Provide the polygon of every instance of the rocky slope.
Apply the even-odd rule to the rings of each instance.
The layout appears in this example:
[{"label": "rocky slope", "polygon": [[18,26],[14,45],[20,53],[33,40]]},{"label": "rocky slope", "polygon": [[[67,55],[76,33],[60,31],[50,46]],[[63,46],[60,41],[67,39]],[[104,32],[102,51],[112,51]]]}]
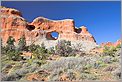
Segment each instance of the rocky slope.
[{"label": "rocky slope", "polygon": [[[120,65],[121,59],[121,48],[116,48],[115,50],[108,53],[97,54],[91,55],[85,54],[84,56],[82,55],[78,56],[78,53],[75,57],[71,56],[67,57],[63,57],[58,55],[50,55],[51,58],[47,59],[46,61],[39,59],[31,59],[18,61],[8,60],[6,56],[7,55],[2,56],[2,77],[2,81],[87,81],[91,80],[104,81],[117,81],[121,79],[121,63]],[[81,54],[83,54],[82,52]],[[110,53],[112,54],[109,54]]]}]

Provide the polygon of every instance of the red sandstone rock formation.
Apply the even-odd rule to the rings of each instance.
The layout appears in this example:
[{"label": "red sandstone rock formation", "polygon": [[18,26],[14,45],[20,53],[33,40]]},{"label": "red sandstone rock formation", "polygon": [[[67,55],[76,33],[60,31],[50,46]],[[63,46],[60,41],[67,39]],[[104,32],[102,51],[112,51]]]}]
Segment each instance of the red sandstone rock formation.
[{"label": "red sandstone rock formation", "polygon": [[100,44],[102,47],[107,46],[109,47],[115,45],[111,42],[105,42],[107,43],[102,43]]},{"label": "red sandstone rock formation", "polygon": [[20,17],[21,15],[22,14],[18,11],[14,9],[8,8],[2,8],[1,11],[1,29],[2,27],[1,33],[0,33],[4,43],[5,42],[6,42],[9,36],[12,36],[16,39],[14,40],[18,40],[21,36],[22,35],[23,35],[25,30],[28,30],[26,28],[27,24],[26,20],[24,18]]},{"label": "red sandstone rock formation", "polygon": [[122,41],[121,40],[117,40],[114,44],[114,46],[116,46],[120,45]]},{"label": "red sandstone rock formation", "polygon": [[17,43],[19,38],[20,39],[21,36],[25,35],[27,43],[30,39],[30,35],[31,37],[33,35],[34,37],[34,32],[29,31],[27,27],[31,27],[30,26],[27,21],[23,18],[21,17],[22,15],[20,14],[22,13],[17,10],[9,8],[2,7],[1,10],[1,33],[0,33],[3,43],[7,43],[6,42],[9,36],[13,36],[15,39]]},{"label": "red sandstone rock formation", "polygon": [[0,7],[1,9],[1,13],[4,15],[11,15],[22,16],[21,12],[17,10],[12,8],[7,8],[2,6]]},{"label": "red sandstone rock formation", "polygon": [[2,29],[0,34],[4,43],[6,43],[7,40],[9,36],[13,36],[15,39],[17,43],[18,41],[18,39],[23,35],[25,35],[27,43],[32,42],[30,43],[37,41],[38,38],[44,35],[45,35],[45,39],[46,38],[49,40],[54,40],[56,39],[51,36],[51,32],[58,32],[59,34],[59,35],[58,39],[62,39],[74,41],[79,40],[84,41],[82,40],[86,41],[90,41],[95,42],[95,40],[93,36],[88,32],[87,28],[83,26],[80,28],[79,29],[75,28],[74,24],[74,20],[70,19],[60,20],[50,20],[46,18],[42,17],[37,17],[39,18],[34,19],[32,23],[28,23],[22,16],[21,12],[15,9],[2,7],[1,10],[1,25]]},{"label": "red sandstone rock formation", "polygon": [[[91,41],[95,42],[95,41],[94,37],[90,34],[85,26],[80,27],[82,28],[76,29],[74,25],[74,21],[70,19],[60,20],[54,21],[56,20],[50,20],[46,18],[42,17],[39,17],[37,18],[30,24],[33,25],[36,27],[35,30],[42,30],[46,31],[48,35],[47,36],[51,38],[51,35],[48,33],[54,32],[58,32],[59,34],[59,39],[72,40],[70,41],[74,40],[72,41],[79,40],[84,40]],[[80,30],[80,32],[77,31]]]},{"label": "red sandstone rock formation", "polygon": [[117,41],[113,43],[111,42],[101,43],[100,46],[103,47],[107,46],[108,47],[112,46],[116,47],[121,44],[121,40],[117,40]]}]

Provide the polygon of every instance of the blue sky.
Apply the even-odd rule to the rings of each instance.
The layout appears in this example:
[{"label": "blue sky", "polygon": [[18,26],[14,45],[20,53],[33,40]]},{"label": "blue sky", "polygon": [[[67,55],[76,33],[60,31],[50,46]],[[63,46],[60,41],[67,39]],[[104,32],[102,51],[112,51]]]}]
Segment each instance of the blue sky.
[{"label": "blue sky", "polygon": [[48,18],[51,19],[55,20],[66,19],[74,19],[76,28],[77,27],[79,27],[83,25],[87,27],[89,31],[95,38],[98,44],[99,44],[102,42],[107,42],[109,41],[114,42],[119,39],[120,39],[121,31],[121,13],[120,15],[121,9],[121,5],[120,1],[105,1],[99,2],[101,1],[87,2],[83,1],[77,2],[79,1],[67,2],[52,2],[46,1],[48,2],[36,1],[8,1],[4,1],[3,3],[2,1],[2,6],[9,7],[17,9],[22,12],[23,16],[27,21],[32,22],[32,20],[39,16],[43,16]]}]

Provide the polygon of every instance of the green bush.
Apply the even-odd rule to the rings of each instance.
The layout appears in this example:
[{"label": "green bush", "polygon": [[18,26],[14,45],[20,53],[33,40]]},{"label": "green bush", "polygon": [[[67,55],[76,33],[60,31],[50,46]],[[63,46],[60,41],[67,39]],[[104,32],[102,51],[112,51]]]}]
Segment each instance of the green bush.
[{"label": "green bush", "polygon": [[113,47],[106,47],[106,45],[103,51],[106,55],[113,56],[114,56],[114,55],[117,50],[117,48],[112,46]]},{"label": "green bush", "polygon": [[16,60],[21,60],[21,55],[20,57],[21,52],[17,50],[8,50],[6,54],[7,55],[9,60],[13,60],[18,61]]},{"label": "green bush", "polygon": [[80,76],[80,80],[98,80],[99,78],[95,75],[91,74],[81,73]]},{"label": "green bush", "polygon": [[67,71],[67,74],[70,81],[75,80],[76,80],[76,73],[75,75],[74,70],[71,70],[71,69]]},{"label": "green bush", "polygon": [[8,48],[8,50],[14,50],[15,49],[15,45],[14,44],[15,40],[12,36],[8,36],[10,37],[8,38],[6,48]]},{"label": "green bush", "polygon": [[72,51],[74,51],[71,46],[71,41],[61,40],[61,42],[60,40],[56,46],[55,45],[56,50],[56,54],[60,55],[61,56],[65,56],[65,57],[74,55],[74,52]]},{"label": "green bush", "polygon": [[39,47],[41,48],[37,48],[33,53],[34,56],[39,59],[46,59],[47,57],[46,52],[47,54],[47,50],[43,48]]},{"label": "green bush", "polygon": [[11,36],[10,35],[7,41],[7,44],[10,45],[14,45],[15,39]]},{"label": "green bush", "polygon": [[41,65],[46,63],[46,60],[35,59],[34,61],[33,59],[33,63],[35,63],[39,65],[40,67]]},{"label": "green bush", "polygon": [[14,74],[5,75],[0,79],[3,81],[16,81],[20,79],[21,77],[20,78],[17,74],[13,73]]},{"label": "green bush", "polygon": [[84,69],[89,69],[93,66],[90,64],[86,64],[84,67]]},{"label": "green bush", "polygon": [[2,46],[1,47],[1,54],[6,54],[9,49],[8,47]]},{"label": "green bush", "polygon": [[21,59],[20,53],[21,55],[21,53],[18,49],[17,51],[15,44],[14,46],[15,39],[11,36],[10,35],[7,41],[7,45],[3,47],[2,48],[2,54],[5,54],[9,60],[16,60],[14,61],[19,60]]},{"label": "green bush", "polygon": [[48,54],[55,54],[55,50],[54,47],[52,47],[48,49]]},{"label": "green bush", "polygon": [[41,44],[41,46],[33,44],[29,46],[29,51],[33,53],[31,54],[33,54],[34,58],[44,60],[42,59],[46,59],[48,56],[47,52],[48,52],[44,45],[45,44]]},{"label": "green bush", "polygon": [[26,42],[24,34],[19,40],[18,47],[19,50],[22,51],[26,49]]},{"label": "green bush", "polygon": [[121,44],[117,45],[116,49],[117,48],[121,48]]},{"label": "green bush", "polygon": [[32,45],[28,46],[28,51],[33,52],[38,48],[40,48],[40,46],[39,45],[31,44]]},{"label": "green bush", "polygon": [[97,63],[94,64],[94,68],[98,68],[107,66],[107,64],[106,64],[102,61],[99,60],[95,62]]}]

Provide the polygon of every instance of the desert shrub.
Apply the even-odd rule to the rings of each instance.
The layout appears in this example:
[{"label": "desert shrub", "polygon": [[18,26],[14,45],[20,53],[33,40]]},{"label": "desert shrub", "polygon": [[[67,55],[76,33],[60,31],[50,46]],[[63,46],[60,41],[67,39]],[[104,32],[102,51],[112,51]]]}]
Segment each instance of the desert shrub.
[{"label": "desert shrub", "polygon": [[81,43],[77,43],[77,44],[71,46],[73,46],[73,50],[74,49],[77,51],[83,51],[83,47]]},{"label": "desert shrub", "polygon": [[29,73],[31,73],[37,70],[39,65],[37,64],[32,64],[29,69]]},{"label": "desert shrub", "polygon": [[40,48],[40,46],[39,45],[31,44],[32,45],[28,46],[28,51],[33,52],[38,48]]},{"label": "desert shrub", "polygon": [[2,72],[7,69],[12,68],[12,64],[10,63],[8,63],[3,66],[2,67]]},{"label": "desert shrub", "polygon": [[49,70],[53,70],[58,68],[67,69],[75,69],[79,66],[83,66],[86,62],[84,62],[83,58],[67,57],[69,58],[62,57],[64,58],[61,58],[61,59],[57,61],[53,61],[50,63],[43,65],[43,68]]},{"label": "desert shrub", "polygon": [[56,74],[52,74],[49,76],[49,80],[52,81],[59,81],[59,76]]},{"label": "desert shrub", "polygon": [[21,60],[23,58],[20,56],[21,52],[17,50],[8,50],[6,54],[7,55],[9,60],[16,60],[14,61],[18,60]]},{"label": "desert shrub", "polygon": [[3,42],[2,38],[0,38],[0,42],[1,48],[3,46]]},{"label": "desert shrub", "polygon": [[45,60],[35,59],[34,58],[33,63],[39,64],[38,65],[40,66],[46,63],[46,61]]},{"label": "desert shrub", "polygon": [[110,60],[113,62],[119,62],[119,58],[115,57],[114,57]]},{"label": "desert shrub", "polygon": [[117,50],[117,48],[112,46],[113,47],[106,47],[106,45],[103,51],[106,55],[113,56],[114,58],[114,55]]},{"label": "desert shrub", "polygon": [[23,68],[27,70],[31,73],[37,70],[35,69],[38,69],[39,65],[38,63],[34,63],[33,60],[31,64],[26,63],[24,66],[23,64]]},{"label": "desert shrub", "polygon": [[31,64],[30,65],[27,61],[26,63],[22,64],[23,69],[24,68],[30,66]]},{"label": "desert shrub", "polygon": [[28,81],[26,77],[21,77],[23,78],[19,79],[19,82],[24,82]]},{"label": "desert shrub", "polygon": [[117,45],[116,49],[117,48],[121,48],[121,44]]},{"label": "desert shrub", "polygon": [[64,69],[58,68],[55,70],[54,69],[52,73],[55,75],[56,74],[57,75],[61,75],[64,71]]},{"label": "desert shrub", "polygon": [[21,52],[22,51],[26,49],[26,42],[24,34],[19,40],[18,44],[18,48]]},{"label": "desert shrub", "polygon": [[29,63],[28,66],[26,62],[26,65],[21,66],[21,68],[19,69],[14,69],[14,73],[15,73],[19,76],[23,77],[28,73],[32,73],[37,70],[38,66],[35,62],[35,65],[34,63],[30,65]]},{"label": "desert shrub", "polygon": [[28,65],[31,65],[33,61],[33,59],[28,59],[27,61]]},{"label": "desert shrub", "polygon": [[16,66],[14,66],[9,70],[9,74],[11,74],[15,73],[15,71],[22,68],[22,65],[19,63],[13,64]]},{"label": "desert shrub", "polygon": [[102,61],[105,63],[109,63],[107,64],[112,63],[112,57],[110,56],[106,56],[102,58]]},{"label": "desert shrub", "polygon": [[51,70],[55,70],[59,68],[64,69],[65,69],[66,72],[68,69],[72,69],[79,72],[86,72],[83,70],[88,70],[92,68],[95,68],[97,65],[98,63],[98,66],[101,66],[106,65],[104,62],[100,63],[101,62],[97,63],[96,65],[96,61],[95,58],[87,57],[62,57],[62,58],[56,61],[51,61],[51,62],[46,64],[41,67],[44,69]]},{"label": "desert shrub", "polygon": [[107,64],[106,65],[103,61],[99,60],[95,62],[94,67],[95,68],[97,69],[101,67],[105,67]]},{"label": "desert shrub", "polygon": [[23,68],[27,70],[31,73],[37,70],[39,66],[40,66],[46,63],[46,61],[38,59],[30,59],[25,61],[27,61],[27,63],[24,63],[22,67]]},{"label": "desert shrub", "polygon": [[103,57],[102,61],[106,63],[108,63],[119,62],[119,58],[121,53],[121,49],[116,47],[106,47],[104,50],[104,54],[106,55],[103,55]]},{"label": "desert shrub", "polygon": [[5,54],[6,59],[4,61],[2,57],[1,59],[1,71],[3,72],[8,69],[11,69],[12,65],[16,64],[14,63],[16,62],[12,60],[8,60],[6,55]]},{"label": "desert shrub", "polygon": [[110,65],[106,67],[105,66],[104,71],[114,71],[116,68],[116,66],[112,66]]},{"label": "desert shrub", "polygon": [[10,45],[14,45],[15,39],[11,36],[10,35],[7,41],[7,44]]},{"label": "desert shrub", "polygon": [[68,56],[74,55],[76,53],[73,53],[73,50],[71,46],[71,41],[61,40],[61,42],[60,40],[56,46],[56,54],[58,54],[58,55],[67,57]]},{"label": "desert shrub", "polygon": [[15,44],[14,46],[15,39],[11,36],[10,35],[7,41],[7,45],[6,46],[8,50],[14,50],[15,48]]},{"label": "desert shrub", "polygon": [[48,49],[48,54],[55,54],[55,50],[54,47],[52,47]]},{"label": "desert shrub", "polygon": [[2,46],[1,47],[1,54],[6,54],[9,49],[8,47]]},{"label": "desert shrub", "polygon": [[5,54],[9,51],[15,50],[15,44],[14,46],[15,39],[11,36],[10,35],[7,41],[7,45],[6,46],[2,46],[1,49],[2,50],[1,53],[4,54]]},{"label": "desert shrub", "polygon": [[64,71],[64,69],[58,68],[52,71],[50,76],[49,77],[50,80],[53,81],[59,81],[59,78]]},{"label": "desert shrub", "polygon": [[42,59],[46,59],[48,56],[47,52],[48,54],[48,51],[45,47],[43,43],[42,42],[41,46],[33,44],[29,46],[29,51],[33,53],[31,54],[35,57],[33,58],[44,60]]},{"label": "desert shrub", "polygon": [[7,41],[7,45],[3,47],[2,48],[3,52],[2,50],[2,54],[4,54],[8,56],[6,57],[10,60],[16,60],[14,61],[19,60],[21,59],[20,53],[21,55],[21,53],[18,49],[17,51],[15,44],[14,46],[15,39],[11,36],[10,35]]},{"label": "desert shrub", "polygon": [[[58,60],[56,61],[52,61],[41,66],[39,69],[44,70],[50,71],[50,80],[54,81],[55,79],[56,81],[60,80],[59,77],[64,74],[66,74],[68,77],[68,79],[73,80],[71,81],[76,80],[78,81],[79,80],[83,81],[81,80],[98,80],[99,78],[98,76],[93,73],[92,74],[91,68],[93,69],[97,69],[101,68],[101,69],[105,68],[108,64],[102,61],[102,58],[99,58],[99,55],[98,58],[96,56],[92,57],[85,56],[83,57],[62,57]],[[109,70],[114,70],[110,68],[111,69],[106,69]]]},{"label": "desert shrub", "polygon": [[76,80],[76,73],[75,75],[74,70],[70,69],[67,71],[68,80],[69,78],[70,81],[75,80]]},{"label": "desert shrub", "polygon": [[21,76],[20,78],[17,74],[13,73],[14,74],[10,74],[3,76],[1,80],[4,81],[15,81],[21,78]]},{"label": "desert shrub", "polygon": [[41,59],[42,60],[47,58],[48,54],[46,54],[47,52],[48,51],[44,48],[40,48],[42,47],[38,48],[33,52],[33,56],[38,59]]},{"label": "desert shrub", "polygon": [[121,56],[121,49],[119,49],[115,52],[115,56]]},{"label": "desert shrub", "polygon": [[121,67],[119,65],[119,67],[112,72],[112,73],[116,78],[117,79],[121,79]]},{"label": "desert shrub", "polygon": [[29,70],[24,68],[19,69],[15,70],[15,73],[20,76],[22,77],[26,74],[29,73]]},{"label": "desert shrub", "polygon": [[91,74],[81,73],[80,76],[80,80],[98,80],[99,78],[95,75]]},{"label": "desert shrub", "polygon": [[86,64],[84,67],[84,69],[88,69],[87,70],[91,68],[93,66],[90,64]]},{"label": "desert shrub", "polygon": [[84,67],[86,65],[86,61],[82,58],[78,57],[80,58],[72,57],[65,57],[61,58],[61,59],[56,61],[52,61],[49,63],[42,65],[40,69],[44,70],[42,69],[47,70],[51,72],[50,75],[51,73],[50,78],[50,79],[54,81],[55,79],[56,81],[61,80],[59,78],[62,74],[66,74],[68,77],[68,79],[72,80],[76,80],[76,76],[75,78],[76,74],[75,72],[79,72],[80,73],[84,72],[83,66]]}]

